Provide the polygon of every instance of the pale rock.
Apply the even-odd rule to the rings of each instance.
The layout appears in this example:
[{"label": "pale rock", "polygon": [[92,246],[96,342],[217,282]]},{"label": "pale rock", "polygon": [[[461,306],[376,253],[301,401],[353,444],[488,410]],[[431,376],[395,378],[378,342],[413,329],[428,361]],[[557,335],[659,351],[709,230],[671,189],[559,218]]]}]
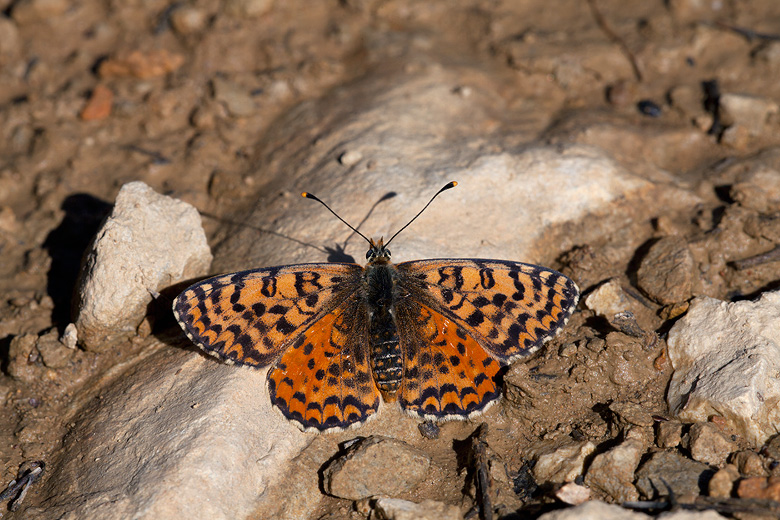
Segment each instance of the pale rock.
[{"label": "pale rock", "polygon": [[777,102],[767,98],[744,94],[724,93],[719,97],[719,103],[724,124],[745,127],[751,136],[759,135],[765,132],[771,117],[775,116],[780,108]]},{"label": "pale rock", "polygon": [[557,498],[563,502],[572,505],[578,505],[586,502],[590,500],[590,489],[584,486],[572,482],[568,482],[560,487],[555,493],[556,498]]},{"label": "pale rock", "polygon": [[405,500],[394,498],[378,498],[375,503],[371,518],[377,520],[462,520],[463,516],[459,508],[456,506],[433,500],[427,500],[417,503]]},{"label": "pale rock", "polygon": [[590,441],[561,443],[554,441],[545,443],[528,454],[536,459],[532,472],[537,483],[558,483],[573,482],[578,476],[582,475],[585,459],[594,452],[596,448],[595,444]]},{"label": "pale rock", "polygon": [[644,444],[636,439],[629,439],[606,452],[598,455],[594,458],[589,467],[585,479],[585,483],[588,487],[595,488],[609,496],[618,503],[637,500],[639,496],[637,491],[633,484],[635,471],[645,450]]},{"label": "pale rock", "polygon": [[593,500],[574,507],[552,511],[539,516],[538,520],[651,520],[650,516],[643,513],[632,511],[613,504],[607,504],[603,502]]},{"label": "pale rock", "polygon": [[737,433],[756,446],[780,431],[780,408],[774,405],[780,398],[780,381],[776,376],[780,369],[780,291],[764,293],[758,301],[743,301],[730,303],[706,297],[695,298],[687,314],[675,324],[669,332],[668,343],[669,357],[675,370],[667,394],[670,409],[684,421],[706,422],[711,415],[721,415]]},{"label": "pale rock", "polygon": [[697,461],[716,466],[723,466],[727,458],[736,448],[736,444],[725,437],[713,423],[697,423],[692,425],[689,431],[683,440],[683,444],[689,451],[693,459]]},{"label": "pale rock", "polygon": [[211,262],[211,255],[198,211],[187,203],[161,195],[142,182],[131,182],[122,187],[117,197],[113,211],[101,227],[84,261],[78,287],[77,317],[75,321],[79,339],[87,350],[105,350],[115,342],[133,335],[147,313],[148,306],[159,292],[177,282],[205,274]]}]

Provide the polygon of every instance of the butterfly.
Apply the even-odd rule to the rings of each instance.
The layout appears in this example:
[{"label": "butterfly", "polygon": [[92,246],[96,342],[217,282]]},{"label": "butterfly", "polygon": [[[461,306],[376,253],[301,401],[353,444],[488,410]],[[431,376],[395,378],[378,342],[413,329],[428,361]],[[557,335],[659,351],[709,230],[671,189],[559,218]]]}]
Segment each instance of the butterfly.
[{"label": "butterfly", "polygon": [[486,259],[429,259],[392,264],[389,243],[427,208],[440,193],[457,185],[452,181],[438,191],[423,209],[388,241],[368,239],[309,192],[302,195],[319,202],[369,243],[365,267],[355,263],[310,263],[255,269],[208,278],[187,288],[173,301],[173,311],[184,332],[197,346],[227,363],[268,368],[267,381],[271,402],[303,431],[336,431],[362,424],[377,413],[381,402],[397,402],[405,412],[420,419],[439,421],[468,418],[482,412],[500,396],[499,375],[503,367],[535,350],[561,330],[577,305],[580,290],[571,279],[552,269],[518,262]]}]

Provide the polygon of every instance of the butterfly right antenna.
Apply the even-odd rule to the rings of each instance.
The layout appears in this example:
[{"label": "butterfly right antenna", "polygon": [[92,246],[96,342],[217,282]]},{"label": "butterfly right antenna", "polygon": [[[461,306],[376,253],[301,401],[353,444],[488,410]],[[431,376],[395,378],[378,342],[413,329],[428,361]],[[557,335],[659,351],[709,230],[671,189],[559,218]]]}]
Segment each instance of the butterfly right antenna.
[{"label": "butterfly right antenna", "polygon": [[438,195],[445,191],[455,187],[458,185],[457,181],[451,181],[441,188],[429,201],[411,220],[394,234],[385,244],[385,246],[389,245],[392,240],[405,229],[421,215],[433,201]]}]

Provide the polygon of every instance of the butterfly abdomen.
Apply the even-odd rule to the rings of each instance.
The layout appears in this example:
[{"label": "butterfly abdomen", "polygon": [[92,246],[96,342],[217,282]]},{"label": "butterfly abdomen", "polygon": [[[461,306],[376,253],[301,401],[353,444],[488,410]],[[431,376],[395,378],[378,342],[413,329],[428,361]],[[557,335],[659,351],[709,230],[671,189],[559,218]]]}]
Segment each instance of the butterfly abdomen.
[{"label": "butterfly abdomen", "polygon": [[390,402],[395,401],[397,392],[400,387],[403,377],[403,358],[393,309],[395,285],[394,274],[394,267],[388,264],[379,264],[366,266],[365,286],[366,302],[369,309],[369,346],[371,368],[376,385],[385,401]]}]

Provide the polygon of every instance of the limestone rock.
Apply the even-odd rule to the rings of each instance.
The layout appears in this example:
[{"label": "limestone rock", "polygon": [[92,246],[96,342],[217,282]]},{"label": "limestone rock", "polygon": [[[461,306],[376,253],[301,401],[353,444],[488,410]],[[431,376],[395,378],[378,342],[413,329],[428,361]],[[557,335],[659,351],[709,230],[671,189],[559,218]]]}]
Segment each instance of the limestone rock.
[{"label": "limestone rock", "polygon": [[656,452],[636,471],[636,486],[645,498],[654,498],[660,496],[669,496],[667,485],[676,496],[706,494],[706,489],[702,488],[715,472],[708,465],[694,461],[672,452]]},{"label": "limestone rock", "polygon": [[667,397],[671,410],[684,420],[706,422],[709,416],[722,415],[735,431],[749,441],[758,445],[780,431],[780,408],[774,405],[780,398],[780,381],[776,376],[780,368],[780,291],[764,293],[757,302],[744,301],[729,303],[705,297],[695,298],[686,316],[676,323],[669,332],[668,343],[669,357],[675,370],[669,388]]},{"label": "limestone rock", "polygon": [[76,325],[79,339],[87,350],[105,350],[114,342],[132,335],[147,313],[147,309],[157,293],[177,282],[205,274],[211,262],[211,255],[197,210],[189,204],[158,194],[141,181],[125,184],[119,192],[113,211],[99,231],[85,260],[79,284]]},{"label": "limestone rock", "polygon": [[650,298],[659,303],[665,305],[676,303],[688,299],[691,295],[694,264],[694,260],[684,238],[676,236],[669,236],[661,239],[651,246],[641,263],[637,273],[637,284]]},{"label": "limestone rock", "polygon": [[641,442],[634,439],[629,439],[606,452],[596,456],[591,463],[586,475],[585,482],[589,487],[598,489],[609,496],[618,503],[637,500],[639,495],[633,484],[635,470],[638,465],[645,448]]}]

